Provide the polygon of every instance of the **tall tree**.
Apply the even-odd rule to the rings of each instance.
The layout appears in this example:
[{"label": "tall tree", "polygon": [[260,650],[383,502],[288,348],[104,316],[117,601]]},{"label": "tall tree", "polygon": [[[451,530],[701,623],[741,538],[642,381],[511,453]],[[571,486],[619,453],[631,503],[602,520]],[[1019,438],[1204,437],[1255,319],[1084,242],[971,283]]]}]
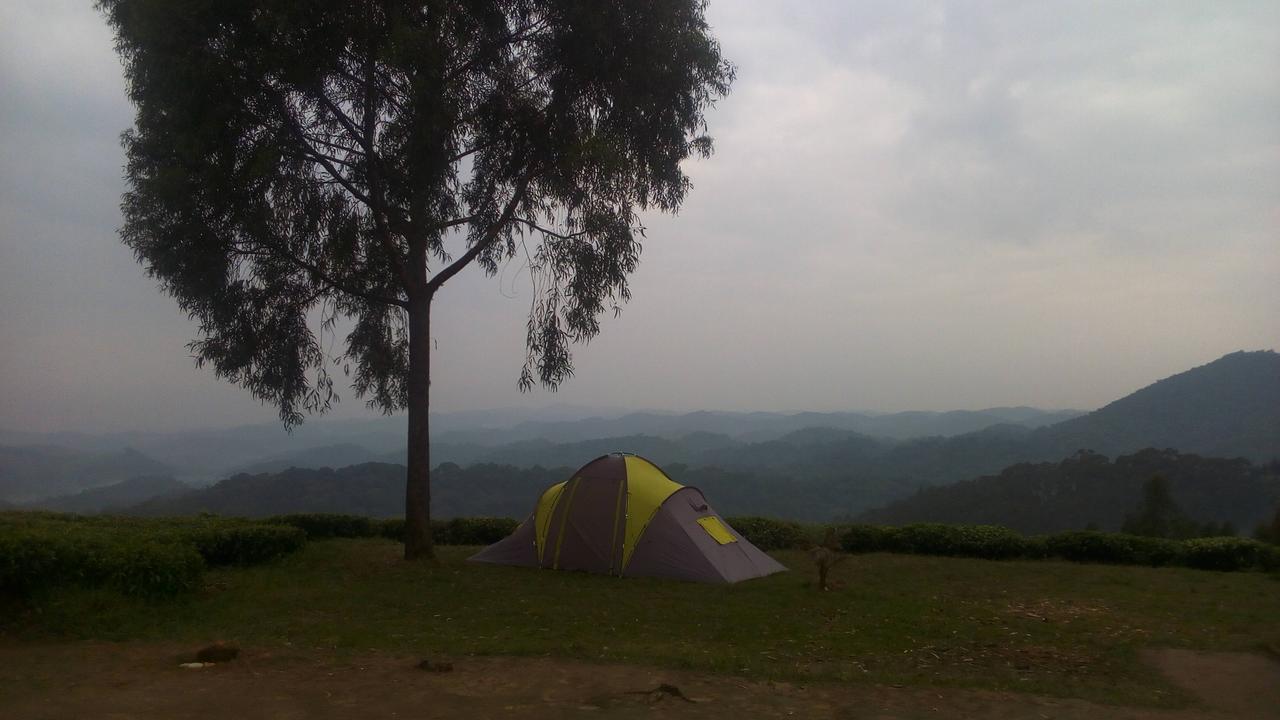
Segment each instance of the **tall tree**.
[{"label": "tall tree", "polygon": [[1157,475],[1152,477],[1143,484],[1143,498],[1135,512],[1126,516],[1121,528],[1122,532],[1141,536],[1184,539],[1197,536],[1199,529],[1173,498],[1169,481],[1163,476]]},{"label": "tall tree", "polygon": [[[382,411],[408,410],[405,557],[433,556],[429,527],[429,370],[431,303],[446,282],[472,263],[490,275],[519,255],[535,280],[520,387],[559,385],[573,373],[570,345],[598,334],[600,313],[629,299],[628,276],[637,266],[643,232],[638,213],[649,208],[675,213],[691,187],[680,162],[712,151],[703,113],[729,89],[733,74],[705,20],[705,0],[365,0],[99,0],[115,32],[136,114],[135,127],[124,135],[129,189],[123,199],[123,240],[200,328],[190,347],[197,361],[277,406],[286,427],[301,422],[304,412],[324,412],[335,399],[331,368],[341,364],[357,394]],[[344,350],[331,358],[325,340],[343,317],[351,323]]]}]

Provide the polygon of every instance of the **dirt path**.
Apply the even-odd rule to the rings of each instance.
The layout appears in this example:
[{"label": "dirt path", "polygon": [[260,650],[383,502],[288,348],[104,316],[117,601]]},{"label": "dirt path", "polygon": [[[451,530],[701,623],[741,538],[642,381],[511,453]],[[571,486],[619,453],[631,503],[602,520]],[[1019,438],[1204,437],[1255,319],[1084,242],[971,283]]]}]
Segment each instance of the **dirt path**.
[{"label": "dirt path", "polygon": [[[248,651],[229,664],[194,670],[176,667],[183,648],[152,644],[79,643],[42,645],[0,645],[0,718],[219,718],[522,718],[858,718],[891,719],[938,718],[1019,718],[1069,720],[1208,720],[1280,718],[1280,664],[1261,656],[1167,651],[1153,652],[1149,659],[1203,700],[1204,707],[1180,711],[1123,708],[1009,693],[818,683],[805,685],[752,681],[701,673],[534,658],[459,658],[452,672],[436,673],[418,669],[414,658],[367,655],[345,663],[321,661],[312,656]],[[656,689],[663,685],[675,686],[687,699]]]}]

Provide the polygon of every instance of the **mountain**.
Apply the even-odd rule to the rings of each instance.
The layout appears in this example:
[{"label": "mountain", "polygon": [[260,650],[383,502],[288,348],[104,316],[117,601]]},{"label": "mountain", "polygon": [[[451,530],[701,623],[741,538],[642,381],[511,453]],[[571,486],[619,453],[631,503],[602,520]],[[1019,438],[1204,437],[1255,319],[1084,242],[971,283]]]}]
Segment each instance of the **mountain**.
[{"label": "mountain", "polygon": [[[260,517],[286,513],[307,512],[349,513],[377,517],[402,516],[404,511],[404,466],[379,463],[368,463],[334,470],[329,468],[313,469],[293,468],[277,473],[232,476],[214,485],[177,496],[153,499],[128,509],[127,513],[152,516],[191,514],[209,512],[224,515]],[[523,518],[546,487],[567,477],[571,469],[523,469],[481,464],[466,469],[446,463],[432,472],[432,517],[471,515]]]},{"label": "mountain", "polygon": [[[1244,457],[1260,463],[1280,456],[1280,355],[1270,351],[1233,353],[1204,366],[1159,381],[1098,410],[1048,426],[1030,427],[1027,417],[1043,417],[1043,412],[1017,408],[985,411],[988,421],[996,416],[1024,422],[995,422],[969,433],[896,439],[823,423],[850,422],[851,414],[803,414],[769,417],[772,429],[807,418],[816,422],[764,440],[750,440],[751,432],[734,436],[698,431],[683,436],[664,433],[622,435],[563,442],[540,439],[497,445],[436,443],[432,458],[464,464],[486,462],[524,466],[578,466],[601,454],[615,450],[635,451],[661,464],[681,463],[693,467],[718,467],[780,477],[798,476],[853,479],[869,496],[857,503],[863,508],[894,499],[884,494],[993,474],[1015,463],[1055,461],[1083,449],[1116,456],[1149,447],[1166,448],[1208,456]],[[666,418],[674,427],[707,425],[717,413],[697,413]],[[753,416],[731,416],[726,422],[739,433],[750,422],[759,430],[765,421]],[[617,427],[620,422],[648,422],[648,416],[630,415],[597,427]],[[907,428],[912,413],[897,413],[894,421]],[[386,459],[402,461],[402,453]]]},{"label": "mountain", "polygon": [[826,427],[893,439],[904,439],[921,436],[951,436],[979,430],[993,424],[1008,423],[1036,428],[1081,415],[1075,410],[1049,411],[1026,407],[965,411],[931,412],[916,411],[880,414],[845,412],[802,412],[798,413],[701,411],[686,413],[635,412],[616,417],[592,417],[560,422],[526,421],[515,425],[442,431],[432,435],[437,441],[448,444],[495,446],[535,440],[563,443],[578,442],[600,438],[646,435],[674,439],[698,433],[725,435],[744,441],[769,441],[809,427]]},{"label": "mountain", "polygon": [[84,490],[78,493],[39,500],[27,504],[26,508],[86,514],[120,510],[154,498],[180,495],[190,491],[191,487],[168,476],[141,476],[110,485]]},{"label": "mountain", "polygon": [[1177,448],[1182,451],[1222,457],[1246,457],[1260,463],[1280,457],[1280,355],[1273,351],[1245,352],[1241,351],[1157,382],[1085,415],[1036,431],[1034,441],[1047,452],[1058,455],[1085,447],[1108,455],[1148,446]]},{"label": "mountain", "polygon": [[83,452],[61,447],[32,445],[28,446],[0,446],[0,499],[15,504],[120,482],[134,477],[166,475],[172,474],[173,468],[131,448],[110,452]]},{"label": "mountain", "polygon": [[350,443],[339,443],[313,447],[262,460],[236,469],[232,474],[257,474],[283,471],[291,467],[306,468],[339,468],[376,461],[381,455],[361,445]]},{"label": "mountain", "polygon": [[1142,496],[1142,484],[1157,474],[1170,481],[1173,498],[1198,522],[1229,522],[1245,532],[1272,515],[1280,499],[1280,462],[1258,467],[1242,459],[1209,458],[1167,450],[1148,449],[1111,460],[1097,453],[1082,452],[1056,463],[1022,463],[992,475],[943,486],[924,488],[909,497],[861,514],[858,521],[896,525],[917,522],[967,523],[1004,525],[1026,533],[1048,533],[1094,525],[1105,530],[1119,530],[1126,514],[1134,511]]}]

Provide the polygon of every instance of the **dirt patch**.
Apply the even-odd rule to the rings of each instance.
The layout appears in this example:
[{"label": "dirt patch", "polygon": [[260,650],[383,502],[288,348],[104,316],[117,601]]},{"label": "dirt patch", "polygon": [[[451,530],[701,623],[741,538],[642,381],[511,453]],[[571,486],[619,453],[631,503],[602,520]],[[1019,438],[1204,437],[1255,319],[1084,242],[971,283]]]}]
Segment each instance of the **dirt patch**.
[{"label": "dirt patch", "polygon": [[[545,658],[432,657],[432,662],[450,662],[453,672],[427,672],[417,667],[422,658],[368,654],[342,661],[307,653],[244,648],[235,661],[199,669],[180,669],[175,660],[191,648],[149,643],[32,644],[0,644],[0,718],[211,718],[246,717],[344,719],[353,717],[414,718],[706,718],[961,718],[1088,720],[1198,720],[1271,717],[1280,704],[1260,705],[1267,689],[1259,686],[1276,668],[1226,661],[1231,669],[1223,669],[1220,657],[1164,651],[1153,658],[1175,678],[1217,677],[1205,698],[1206,708],[1172,711],[1116,707],[1009,693],[829,683],[800,684],[745,680],[728,676],[621,665],[602,665]],[[1260,702],[1241,705],[1227,696],[1248,689]]]},{"label": "dirt patch", "polygon": [[1176,649],[1147,650],[1146,659],[1157,667],[1178,685],[1199,699],[1205,706],[1230,716],[1265,719],[1280,718],[1280,663],[1268,655],[1244,653],[1215,653]]},{"label": "dirt patch", "polygon": [[1025,619],[1055,623],[1067,623],[1085,617],[1109,614],[1110,610],[1104,605],[1083,603],[1045,598],[1032,602],[1010,602],[1006,609],[1008,614]]}]

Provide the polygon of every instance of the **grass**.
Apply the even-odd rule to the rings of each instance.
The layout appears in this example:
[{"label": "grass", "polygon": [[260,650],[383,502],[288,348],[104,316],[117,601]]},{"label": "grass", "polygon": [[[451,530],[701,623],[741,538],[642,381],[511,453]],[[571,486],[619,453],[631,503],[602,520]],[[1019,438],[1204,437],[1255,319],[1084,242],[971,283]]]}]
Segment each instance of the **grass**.
[{"label": "grass", "polygon": [[1120,704],[1176,706],[1186,701],[1137,658],[1140,649],[1154,645],[1242,651],[1280,642],[1280,581],[1260,573],[1219,573],[1176,568],[1117,567],[1048,561],[993,561],[880,554],[854,556],[833,571],[838,589],[824,593],[813,590],[811,562],[799,551],[774,554],[795,571],[729,587],[465,564],[474,548],[442,547],[439,567],[402,562],[400,545],[381,539],[313,541],[297,554],[263,566],[210,570],[199,593],[160,602],[129,598],[108,590],[63,590],[44,597],[22,611],[0,608],[0,632],[16,641],[59,639],[155,640],[203,643],[214,639],[342,656],[359,653],[544,655],[714,671],[781,680],[833,680],[1024,691]]}]

